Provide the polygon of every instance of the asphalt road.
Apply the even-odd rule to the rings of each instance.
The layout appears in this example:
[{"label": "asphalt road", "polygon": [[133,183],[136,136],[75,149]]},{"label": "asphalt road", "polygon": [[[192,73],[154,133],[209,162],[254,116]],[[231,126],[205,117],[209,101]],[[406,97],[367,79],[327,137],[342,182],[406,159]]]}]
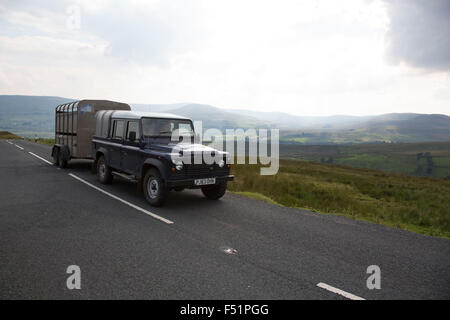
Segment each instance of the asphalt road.
[{"label": "asphalt road", "polygon": [[[228,193],[219,201],[206,200],[198,190],[171,193],[168,203],[163,208],[152,208],[136,191],[135,185],[116,178],[112,185],[102,186],[90,172],[90,161],[74,161],[67,170],[58,169],[43,160],[51,161],[49,147],[29,142],[0,140],[0,299],[203,299],[345,299],[358,297],[366,299],[450,299],[450,241],[421,235],[346,218],[319,214],[274,205]],[[78,265],[81,270],[81,290],[69,290],[66,285],[68,265]],[[381,289],[368,290],[366,268],[371,265],[379,265],[381,272]],[[319,282],[328,285],[328,290],[318,286]],[[161,221],[158,216],[173,222]]]}]

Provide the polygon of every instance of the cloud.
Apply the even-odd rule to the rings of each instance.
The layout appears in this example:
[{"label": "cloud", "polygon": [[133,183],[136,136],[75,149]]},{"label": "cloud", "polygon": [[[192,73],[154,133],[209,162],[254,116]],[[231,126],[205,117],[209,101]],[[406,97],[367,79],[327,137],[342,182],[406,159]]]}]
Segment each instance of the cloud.
[{"label": "cloud", "polygon": [[[448,88],[450,84],[450,72],[424,72],[420,69],[410,67],[405,58],[392,54],[391,60],[406,63],[388,64],[385,57],[386,46],[385,37],[389,29],[389,40],[396,24],[393,18],[393,7],[382,0],[310,1],[285,0],[278,2],[259,0],[248,1],[192,0],[188,1],[130,0],[126,2],[115,0],[61,0],[21,1],[3,0],[0,6],[0,94],[17,94],[56,95],[78,98],[94,98],[115,100],[133,103],[170,103],[190,101],[215,105],[221,107],[248,108],[256,110],[280,110],[297,114],[370,114],[396,111],[423,112],[425,105],[430,112],[448,113]],[[80,10],[80,28],[70,29],[67,24],[71,6],[78,6]],[[415,47],[410,43],[411,50],[422,49],[422,44]],[[391,14],[391,30],[387,8]]]},{"label": "cloud", "polygon": [[405,0],[386,0],[390,24],[387,34],[387,56],[390,62],[396,64],[403,62],[411,66],[431,70],[450,71],[450,1],[446,0],[419,0],[415,1]]}]

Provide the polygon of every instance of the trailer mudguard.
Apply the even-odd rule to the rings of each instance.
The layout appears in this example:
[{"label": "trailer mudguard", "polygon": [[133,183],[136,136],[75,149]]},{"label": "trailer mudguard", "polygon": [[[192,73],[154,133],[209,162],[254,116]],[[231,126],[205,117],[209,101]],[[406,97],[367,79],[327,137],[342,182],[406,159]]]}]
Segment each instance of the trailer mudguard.
[{"label": "trailer mudguard", "polygon": [[57,144],[55,144],[52,148],[51,156],[53,157],[55,156],[55,152],[57,151],[61,153],[62,153],[64,162],[65,161],[69,161],[70,159],[70,151],[67,145]]}]

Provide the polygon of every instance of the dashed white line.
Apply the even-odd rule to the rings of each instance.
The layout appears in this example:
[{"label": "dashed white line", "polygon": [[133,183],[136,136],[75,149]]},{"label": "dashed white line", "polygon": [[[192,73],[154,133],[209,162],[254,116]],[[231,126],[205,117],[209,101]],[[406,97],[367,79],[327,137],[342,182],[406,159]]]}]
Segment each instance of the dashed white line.
[{"label": "dashed white line", "polygon": [[114,195],[94,185],[75,175],[71,173],[68,174],[68,175],[89,186],[109,196],[110,197],[115,199],[137,210],[146,214],[167,224],[173,224],[174,222],[165,218],[162,217],[142,208],[133,204]]},{"label": "dashed white line", "polygon": [[347,292],[337,288],[331,286],[321,282],[316,285],[321,288],[337,294],[349,299],[354,300],[365,300],[365,299]]},{"label": "dashed white line", "polygon": [[9,141],[6,141],[10,144],[13,145],[13,143]]},{"label": "dashed white line", "polygon": [[14,144],[16,147],[22,150],[24,150],[24,148],[16,144]]},{"label": "dashed white line", "polygon": [[41,160],[45,162],[50,165],[53,165],[51,162],[31,152],[28,152],[28,153]]}]

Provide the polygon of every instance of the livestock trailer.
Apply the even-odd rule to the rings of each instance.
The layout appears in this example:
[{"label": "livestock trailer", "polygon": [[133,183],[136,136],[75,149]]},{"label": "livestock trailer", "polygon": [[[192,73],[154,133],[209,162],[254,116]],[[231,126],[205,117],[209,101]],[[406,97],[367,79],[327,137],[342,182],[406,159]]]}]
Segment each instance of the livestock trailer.
[{"label": "livestock trailer", "polygon": [[55,144],[52,149],[52,154],[55,164],[61,167],[65,167],[70,159],[92,159],[92,138],[95,133],[96,127],[96,113],[101,110],[132,110],[128,104],[113,101],[103,100],[80,100],[56,106],[55,119]]}]

